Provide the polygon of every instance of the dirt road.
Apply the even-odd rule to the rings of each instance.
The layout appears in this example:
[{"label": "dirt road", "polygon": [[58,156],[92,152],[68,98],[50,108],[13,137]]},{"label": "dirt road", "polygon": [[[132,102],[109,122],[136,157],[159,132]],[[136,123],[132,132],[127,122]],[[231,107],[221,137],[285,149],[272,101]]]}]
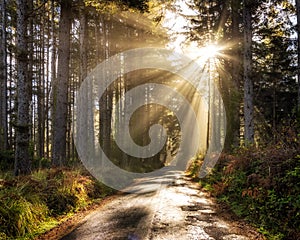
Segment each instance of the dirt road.
[{"label": "dirt road", "polygon": [[[264,239],[256,232],[243,222],[230,219],[230,214],[221,214],[212,199],[198,188],[197,184],[190,181],[180,172],[173,171],[164,177],[160,178],[145,179],[140,183],[132,187],[139,193],[131,194],[124,194],[107,203],[99,209],[89,214],[73,232],[62,238],[64,240],[115,240],[119,239],[138,240],[146,239],[187,240],[207,240],[220,239],[229,240],[238,239],[242,240],[251,239]],[[159,190],[155,190],[159,186]]]}]

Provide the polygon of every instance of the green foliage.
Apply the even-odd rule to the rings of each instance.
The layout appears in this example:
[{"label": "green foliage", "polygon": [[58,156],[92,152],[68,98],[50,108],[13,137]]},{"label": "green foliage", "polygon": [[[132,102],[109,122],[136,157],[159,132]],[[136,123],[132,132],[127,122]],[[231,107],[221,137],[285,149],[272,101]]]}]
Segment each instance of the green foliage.
[{"label": "green foliage", "polygon": [[44,220],[48,210],[46,205],[41,202],[32,203],[24,197],[20,195],[16,195],[11,192],[11,196],[7,195],[7,198],[1,199],[0,204],[1,204],[0,209],[1,220],[0,221],[0,232],[4,235],[10,236],[12,233],[12,236],[21,236],[31,232],[36,229],[37,224]]},{"label": "green foliage", "polygon": [[32,194],[31,187],[38,187],[33,185],[35,182],[28,183],[28,181],[21,185],[19,185],[17,180],[8,181],[1,181],[0,196],[0,231],[1,235],[6,236],[12,237],[21,236],[30,233],[35,230],[37,225],[42,221],[43,221],[48,214],[48,209],[45,203],[40,200],[38,196]]},{"label": "green foliage", "polygon": [[33,239],[34,233],[42,231],[38,228],[46,221],[53,222],[53,218],[57,217],[60,215],[75,211],[90,204],[95,199],[100,198],[113,193],[111,189],[104,186],[96,181],[89,175],[83,174],[78,171],[63,169],[52,169],[35,172],[31,175],[8,180],[0,179],[0,239],[13,239],[26,236]]},{"label": "green foliage", "polygon": [[203,161],[203,156],[200,156],[196,157],[197,158],[191,160],[188,166],[187,171],[188,175],[194,179],[198,179],[198,175],[200,170],[201,165]]},{"label": "green foliage", "polygon": [[292,42],[293,26],[289,17],[294,13],[293,4],[288,1],[276,1],[271,3],[266,1],[258,7],[255,15],[254,32],[255,39],[253,44],[254,72],[254,92],[257,93],[255,100],[255,104],[258,110],[264,117],[264,121],[274,128],[281,123],[281,120],[293,112],[293,108],[297,105],[297,83],[294,78],[296,71],[294,59],[295,59],[296,49]]},{"label": "green foliage", "polygon": [[236,214],[256,225],[258,229],[270,239],[299,239],[300,235],[300,151],[299,139],[297,137],[296,130],[289,127],[283,127],[276,138],[278,142],[271,142],[270,145],[260,148],[251,147],[237,149],[234,155],[223,154],[221,160],[216,168],[210,176],[200,182],[203,187],[208,190],[221,201],[227,203]]}]

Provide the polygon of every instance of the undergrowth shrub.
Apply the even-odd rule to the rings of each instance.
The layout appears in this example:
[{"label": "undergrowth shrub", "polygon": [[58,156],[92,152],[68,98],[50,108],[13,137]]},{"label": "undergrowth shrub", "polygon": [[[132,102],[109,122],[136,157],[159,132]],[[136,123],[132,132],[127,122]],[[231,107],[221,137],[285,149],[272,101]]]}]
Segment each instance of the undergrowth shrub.
[{"label": "undergrowth shrub", "polygon": [[25,235],[30,233],[36,229],[36,226],[44,220],[48,214],[48,208],[45,203],[41,200],[37,194],[33,194],[29,186],[35,187],[35,185],[30,185],[29,181],[19,185],[18,181],[12,181],[3,183],[0,192],[0,232],[2,236],[2,239],[6,239],[3,236],[13,237]]},{"label": "undergrowth shrub", "polygon": [[94,199],[106,196],[107,195],[113,193],[113,190],[97,182],[89,175],[75,170],[61,169],[50,169],[38,171],[29,176],[25,176],[6,180],[0,178],[0,239],[13,239],[24,236],[32,236],[42,222],[48,219],[77,210],[86,206],[91,203]]},{"label": "undergrowth shrub", "polygon": [[21,236],[32,232],[36,227],[40,223],[44,220],[47,215],[48,210],[46,205],[42,203],[32,203],[25,198],[21,196],[17,196],[13,195],[7,199],[0,199],[0,213],[1,217],[0,222],[0,231],[8,236]]},{"label": "undergrowth shrub", "polygon": [[206,178],[200,181],[201,186],[210,191],[212,195],[218,197],[219,201],[226,202],[236,214],[255,224],[269,239],[300,239],[300,141],[295,129],[291,127],[284,127],[278,136],[276,136],[276,141],[273,141],[268,145],[261,147],[256,147],[252,146],[239,148],[232,154],[222,154],[218,164],[210,175]]}]

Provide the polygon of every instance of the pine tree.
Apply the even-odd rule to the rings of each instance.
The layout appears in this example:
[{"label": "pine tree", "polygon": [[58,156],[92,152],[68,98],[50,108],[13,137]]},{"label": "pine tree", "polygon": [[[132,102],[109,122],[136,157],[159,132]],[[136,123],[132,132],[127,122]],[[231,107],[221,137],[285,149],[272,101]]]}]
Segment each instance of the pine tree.
[{"label": "pine tree", "polygon": [[27,37],[27,27],[28,15],[27,11],[28,7],[28,1],[24,0],[17,0],[17,55],[16,53],[17,61],[17,71],[18,75],[17,92],[17,105],[18,103],[17,113],[16,136],[15,163],[15,169],[14,171],[15,175],[24,174],[30,173],[31,169],[31,162],[29,150],[30,132],[30,116],[29,112],[30,96],[30,79],[28,79],[28,60]]},{"label": "pine tree", "polygon": [[0,23],[1,28],[0,31],[0,45],[1,43],[0,50],[0,151],[3,150],[7,150],[8,148],[8,134],[7,111],[7,48],[6,25],[6,20],[7,16],[6,11],[6,0],[1,0],[0,5]]},{"label": "pine tree", "polygon": [[297,108],[299,116],[300,114],[300,0],[296,0],[296,4],[297,20],[297,32],[298,36],[297,40],[298,48],[297,52],[298,60],[297,74],[298,84],[298,93]]},{"label": "pine tree", "polygon": [[245,129],[244,136],[246,144],[250,144],[254,142],[254,129],[253,108],[254,110],[253,103],[253,91],[252,68],[252,11],[251,0],[243,0],[243,12],[244,34],[244,111]]},{"label": "pine tree", "polygon": [[57,78],[54,82],[53,111],[53,138],[52,161],[52,166],[63,166],[66,162],[66,141],[67,125],[68,103],[68,96],[69,74],[70,50],[70,35],[72,19],[71,20],[72,12],[72,0],[61,1],[59,32],[58,61],[58,65]]}]

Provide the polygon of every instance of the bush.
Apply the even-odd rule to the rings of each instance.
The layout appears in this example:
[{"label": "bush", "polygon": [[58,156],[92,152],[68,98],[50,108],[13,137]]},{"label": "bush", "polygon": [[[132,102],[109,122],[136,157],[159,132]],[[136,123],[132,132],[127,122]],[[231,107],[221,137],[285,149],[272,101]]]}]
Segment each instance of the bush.
[{"label": "bush", "polygon": [[28,193],[24,192],[22,188],[14,187],[8,190],[6,189],[1,191],[0,200],[0,231],[4,236],[14,237],[32,233],[36,229],[37,225],[45,219],[48,214],[48,209],[45,203],[38,198],[39,197],[34,197]]},{"label": "bush", "polygon": [[300,239],[300,150],[299,137],[292,128],[284,127],[277,138],[277,142],[273,142],[269,145],[261,148],[251,147],[237,149],[233,155],[223,154],[218,164],[211,175],[205,179],[200,181],[200,184],[214,195],[218,197],[219,201],[226,202],[236,214],[255,224],[269,239]]},{"label": "bush", "polygon": [[102,185],[93,179],[90,175],[82,174],[78,171],[63,169],[50,169],[36,172],[29,176],[20,177],[9,180],[0,180],[0,239],[14,239],[18,237],[31,236],[37,231],[39,225],[48,219],[77,210],[88,205],[96,198],[105,196],[114,192],[111,189]]}]

